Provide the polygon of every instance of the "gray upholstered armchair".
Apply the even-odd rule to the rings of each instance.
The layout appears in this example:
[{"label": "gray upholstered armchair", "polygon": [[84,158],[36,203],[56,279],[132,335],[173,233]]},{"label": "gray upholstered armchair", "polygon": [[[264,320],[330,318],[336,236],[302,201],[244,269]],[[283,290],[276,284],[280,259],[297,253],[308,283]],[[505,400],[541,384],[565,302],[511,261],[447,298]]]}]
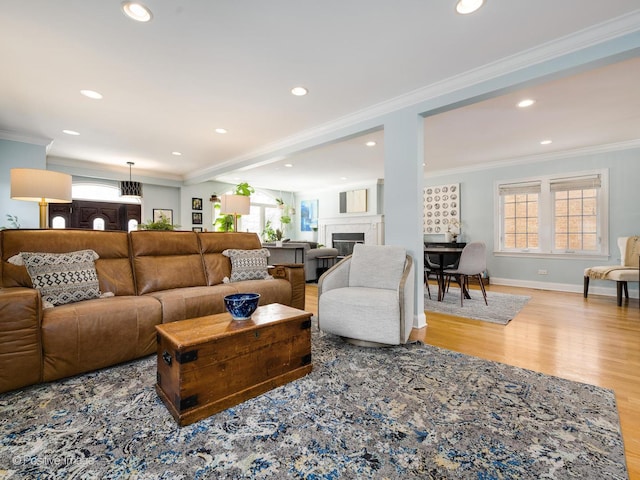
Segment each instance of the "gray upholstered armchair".
[{"label": "gray upholstered armchair", "polygon": [[319,328],[323,331],[341,336],[348,342],[363,346],[397,345],[407,342],[413,325],[414,281],[412,256],[406,254],[405,248],[397,246],[377,246],[356,244],[352,255],[337,264],[321,276],[318,287],[318,312]]}]

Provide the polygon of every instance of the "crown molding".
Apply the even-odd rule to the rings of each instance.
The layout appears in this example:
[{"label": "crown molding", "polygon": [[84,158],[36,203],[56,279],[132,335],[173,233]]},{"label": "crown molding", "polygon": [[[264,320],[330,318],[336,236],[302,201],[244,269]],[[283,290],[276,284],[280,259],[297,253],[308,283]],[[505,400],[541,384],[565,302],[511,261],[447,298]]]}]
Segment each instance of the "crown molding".
[{"label": "crown molding", "polygon": [[51,144],[52,144],[53,140],[48,138],[34,135],[23,134],[4,130],[0,130],[0,139],[24,143],[36,145],[44,146],[48,149]]},{"label": "crown molding", "polygon": [[475,172],[539,162],[543,162],[552,161],[590,155],[640,148],[640,139],[635,140],[578,148],[564,151],[552,152],[536,155],[532,155],[520,157],[510,160],[501,160],[493,162],[484,163],[468,167],[462,167],[453,169],[439,170],[428,170],[428,166],[424,169],[428,174],[430,178],[445,176],[456,174]]},{"label": "crown molding", "polygon": [[373,128],[375,121],[386,115],[402,109],[419,105],[438,98],[518,71],[536,65],[609,41],[640,31],[640,9],[532,48],[426,86],[339,118],[335,120],[301,132],[242,155],[230,159],[213,167],[184,177],[187,183],[213,175],[223,174],[230,168],[236,169],[240,166],[249,164],[257,159],[266,157],[281,150],[293,148],[302,144],[315,141],[319,138],[329,138],[346,129],[370,122],[369,129]]}]

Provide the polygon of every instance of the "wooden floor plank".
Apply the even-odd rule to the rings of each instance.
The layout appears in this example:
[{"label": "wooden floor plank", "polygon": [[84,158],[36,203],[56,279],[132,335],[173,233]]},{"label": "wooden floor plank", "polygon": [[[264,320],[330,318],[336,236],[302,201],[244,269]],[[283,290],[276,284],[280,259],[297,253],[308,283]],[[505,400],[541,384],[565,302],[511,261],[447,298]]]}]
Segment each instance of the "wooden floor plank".
[{"label": "wooden floor plank", "polygon": [[[623,437],[630,480],[640,480],[640,310],[637,299],[624,300],[622,308],[617,306],[615,298],[593,295],[586,299],[579,294],[490,285],[488,291],[532,296],[530,300],[516,317],[506,326],[430,312],[426,312],[427,327],[412,332],[411,337],[439,347],[580,382],[592,384],[611,389],[615,392]],[[317,286],[307,285],[306,310],[317,314]]]}]

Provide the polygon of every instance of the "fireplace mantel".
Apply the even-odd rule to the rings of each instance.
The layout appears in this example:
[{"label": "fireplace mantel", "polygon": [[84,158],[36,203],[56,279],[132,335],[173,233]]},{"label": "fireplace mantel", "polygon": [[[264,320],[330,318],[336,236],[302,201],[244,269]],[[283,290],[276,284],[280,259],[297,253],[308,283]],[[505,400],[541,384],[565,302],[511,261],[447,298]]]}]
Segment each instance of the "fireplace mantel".
[{"label": "fireplace mantel", "polygon": [[365,238],[364,243],[367,245],[382,245],[384,242],[384,215],[349,216],[330,218],[323,218],[318,220],[318,243],[331,246],[333,233],[364,233]]}]

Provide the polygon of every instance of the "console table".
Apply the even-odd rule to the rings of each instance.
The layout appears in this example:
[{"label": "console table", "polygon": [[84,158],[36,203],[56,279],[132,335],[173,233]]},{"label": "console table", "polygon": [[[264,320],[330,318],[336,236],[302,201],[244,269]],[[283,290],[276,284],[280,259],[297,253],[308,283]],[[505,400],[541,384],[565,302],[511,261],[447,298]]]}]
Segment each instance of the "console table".
[{"label": "console table", "polygon": [[304,252],[307,247],[306,245],[296,244],[288,245],[285,243],[281,246],[264,246],[270,250],[293,250],[294,254],[294,263],[304,263]]}]

